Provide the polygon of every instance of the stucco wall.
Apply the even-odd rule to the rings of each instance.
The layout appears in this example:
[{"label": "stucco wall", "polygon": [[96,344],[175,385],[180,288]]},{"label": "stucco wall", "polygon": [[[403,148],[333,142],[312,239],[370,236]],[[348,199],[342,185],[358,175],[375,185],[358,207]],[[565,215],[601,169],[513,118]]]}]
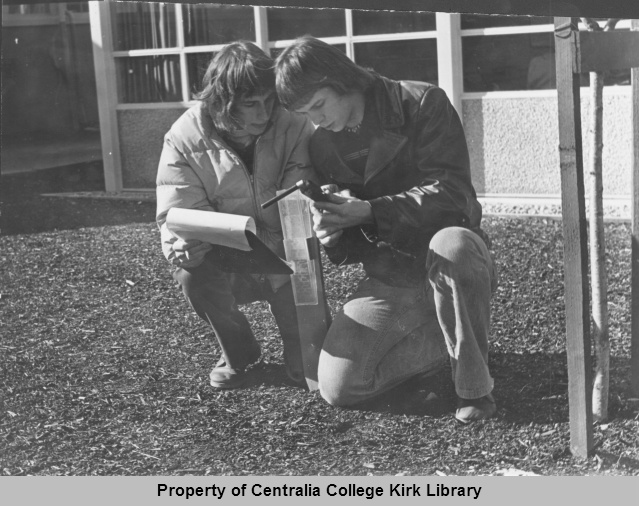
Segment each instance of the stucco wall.
[{"label": "stucco wall", "polygon": [[135,109],[118,111],[118,120],[122,166],[122,174],[123,188],[128,189],[155,188],[155,180],[164,137],[174,121],[185,111],[183,107],[164,109]]},{"label": "stucco wall", "polygon": [[[521,194],[560,195],[557,114],[556,97],[546,96],[531,98],[495,98],[467,99],[463,101],[464,126],[468,140],[473,174],[473,182],[479,194]],[[183,108],[141,109],[118,111],[118,115],[123,171],[123,188],[153,188],[164,134],[184,110]],[[629,196],[631,184],[631,120],[630,93],[604,93],[604,191],[606,196]],[[582,116],[584,140],[584,161],[589,161],[588,125],[589,103],[586,88],[582,92]]]},{"label": "stucco wall", "polygon": [[[557,105],[555,96],[529,98],[492,98],[468,99],[463,101],[464,125],[469,144],[474,184],[478,193],[497,194],[541,194],[558,196],[560,192],[560,182],[558,144]],[[604,151],[603,155],[604,177],[604,195],[609,196],[628,196],[631,182],[631,111],[630,94],[616,91],[604,93]],[[585,171],[590,153],[588,135],[589,101],[587,89],[582,89],[582,123]]]}]

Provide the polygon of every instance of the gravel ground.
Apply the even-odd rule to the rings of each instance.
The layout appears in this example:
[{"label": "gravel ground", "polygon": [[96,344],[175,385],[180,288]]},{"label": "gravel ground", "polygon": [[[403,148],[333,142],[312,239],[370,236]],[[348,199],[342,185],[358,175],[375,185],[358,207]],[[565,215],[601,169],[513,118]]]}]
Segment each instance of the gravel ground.
[{"label": "gravel ground", "polygon": [[[562,208],[560,204],[545,203],[541,204],[537,203],[513,204],[508,202],[509,198],[501,202],[491,199],[490,203],[481,198],[484,216],[506,216],[515,215],[536,216],[561,217],[561,210]],[[604,220],[630,220],[631,216],[631,207],[629,203],[620,203],[611,205],[604,205]],[[586,214],[588,217],[589,207],[586,203]]]},{"label": "gravel ground", "polygon": [[[639,405],[629,389],[630,365],[630,226],[626,223],[606,224],[611,356],[609,421],[593,425],[594,449],[588,460],[571,457],[563,282],[563,229],[558,219],[522,217],[523,205],[500,208],[508,217],[487,215],[483,225],[492,239],[501,282],[493,297],[490,363],[499,409],[497,418],[465,427],[455,422],[448,372],[406,383],[366,405],[351,409],[332,408],[315,393],[289,385],[284,372],[280,341],[273,318],[263,302],[242,306],[263,348],[262,359],[250,370],[247,388],[219,393],[208,386],[208,374],[219,355],[209,328],[191,312],[175,285],[160,250],[153,201],[40,197],[41,193],[69,191],[65,174],[59,180],[30,177],[2,177],[2,236],[0,242],[0,475],[487,475],[520,474],[567,475],[639,475]],[[358,267],[336,268],[325,261],[325,285],[331,311],[337,311],[363,274]],[[87,181],[72,188],[77,191],[101,191],[98,183]],[[440,404],[428,401],[435,392]]]}]

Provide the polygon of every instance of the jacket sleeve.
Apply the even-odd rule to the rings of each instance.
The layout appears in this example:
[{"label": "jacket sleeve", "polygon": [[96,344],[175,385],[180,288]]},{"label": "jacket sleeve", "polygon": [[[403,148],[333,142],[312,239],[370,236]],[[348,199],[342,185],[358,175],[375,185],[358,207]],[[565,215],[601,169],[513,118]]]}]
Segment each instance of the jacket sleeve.
[{"label": "jacket sleeve", "polygon": [[281,176],[278,188],[283,189],[289,188],[302,179],[310,179],[317,183],[317,177],[310,161],[309,148],[309,142],[314,130],[312,123],[302,115],[286,112],[284,114],[289,114],[291,119],[289,130],[290,137],[293,139],[292,148]]},{"label": "jacket sleeve", "polygon": [[378,239],[391,244],[400,244],[409,242],[426,229],[433,233],[447,226],[478,226],[481,212],[471,181],[469,155],[463,128],[456,112],[443,90],[430,86],[423,95],[416,110],[410,114],[411,130],[407,134],[412,137],[414,148],[408,166],[399,169],[406,172],[417,171],[411,178],[417,184],[400,193],[381,197],[370,200],[376,224]]},{"label": "jacket sleeve", "polygon": [[168,229],[166,225],[166,216],[169,210],[174,207],[179,208],[215,211],[210,202],[202,182],[188,162],[183,154],[175,145],[169,132],[165,137],[163,148],[160,159],[156,183],[157,206],[156,221],[160,229],[163,253],[169,262],[173,259],[174,253],[171,246],[177,239]]}]

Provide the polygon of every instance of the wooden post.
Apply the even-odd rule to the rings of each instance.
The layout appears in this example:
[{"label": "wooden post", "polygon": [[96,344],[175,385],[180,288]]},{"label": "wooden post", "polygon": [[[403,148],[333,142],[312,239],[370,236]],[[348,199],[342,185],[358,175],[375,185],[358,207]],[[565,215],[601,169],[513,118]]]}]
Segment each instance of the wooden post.
[{"label": "wooden post", "polygon": [[571,440],[571,453],[585,459],[592,448],[591,364],[591,352],[589,330],[589,298],[587,280],[587,237],[584,192],[583,160],[581,134],[580,89],[579,77],[575,63],[576,46],[578,39],[576,18],[555,18],[555,43],[558,101],[559,138],[564,246],[564,271],[566,318],[566,340],[569,388],[569,408]]},{"label": "wooden post", "polygon": [[437,54],[439,81],[438,85],[445,91],[449,99],[456,110],[461,120],[463,121],[462,101],[463,85],[461,30],[460,14],[451,14],[436,12],[437,34]]},{"label": "wooden post", "polygon": [[291,278],[295,301],[305,378],[310,391],[318,390],[318,366],[320,354],[324,340],[331,322],[328,307],[326,303],[319,243],[312,229],[312,219],[309,207],[309,198],[297,191],[279,201],[279,209],[284,237],[284,247],[287,261],[293,265],[294,273]]},{"label": "wooden post", "polygon": [[[631,391],[633,396],[639,397],[639,68],[635,67],[631,72],[632,91],[631,95],[632,105],[632,159],[631,163],[632,173],[632,237],[631,241],[632,297],[631,316],[632,320],[631,329]],[[639,20],[632,20],[632,31],[639,31]]]},{"label": "wooden post", "polygon": [[116,108],[118,103],[115,62],[112,53],[113,49],[111,19],[111,7],[110,2],[89,1],[89,9],[97,90],[100,128],[105,184],[106,191],[113,192],[121,191],[123,186],[122,177],[122,165],[120,149],[120,143]]}]

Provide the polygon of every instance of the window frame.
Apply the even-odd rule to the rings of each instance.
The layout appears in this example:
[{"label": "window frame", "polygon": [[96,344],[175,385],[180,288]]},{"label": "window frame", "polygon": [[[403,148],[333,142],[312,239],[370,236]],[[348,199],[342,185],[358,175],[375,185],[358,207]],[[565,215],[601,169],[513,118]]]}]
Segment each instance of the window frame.
[{"label": "window frame", "polygon": [[[514,35],[522,35],[534,33],[554,33],[554,24],[542,24],[538,25],[527,25],[464,29],[460,29],[460,45],[464,37],[485,36]],[[556,89],[542,90],[520,90],[498,91],[466,92],[462,85],[461,100],[484,98],[519,98],[542,97],[546,96],[553,97],[557,94]],[[630,93],[630,86],[616,86],[614,87],[606,87],[606,94],[610,93],[612,95]],[[631,21],[627,19],[621,21],[617,24],[616,29],[630,29],[631,25]],[[580,30],[586,29],[585,25],[580,20],[579,25]],[[459,65],[461,74],[463,77],[463,65],[460,60]]]},{"label": "window frame", "polygon": [[[190,46],[185,45],[183,18],[183,4],[175,4],[176,46],[171,48],[121,50],[115,51],[110,48],[104,48],[114,60],[121,58],[132,58],[146,56],[179,55],[182,96],[182,101],[164,102],[122,103],[118,100],[115,108],[120,110],[164,108],[187,107],[197,102],[190,98],[191,83],[189,81],[187,55],[198,53],[211,53],[220,50],[225,44]],[[345,45],[347,57],[355,61],[355,47],[357,43],[388,42],[431,39],[439,39],[437,30],[396,33],[391,33],[360,35],[353,35],[353,9],[344,9],[344,21],[346,29],[346,34],[342,36],[326,37],[320,39],[331,45]],[[254,6],[255,38],[254,42],[267,52],[276,49],[281,49],[291,44],[296,39],[270,40],[268,27],[267,12],[268,7],[262,7]],[[104,4],[110,4],[111,0],[106,0]]]}]

